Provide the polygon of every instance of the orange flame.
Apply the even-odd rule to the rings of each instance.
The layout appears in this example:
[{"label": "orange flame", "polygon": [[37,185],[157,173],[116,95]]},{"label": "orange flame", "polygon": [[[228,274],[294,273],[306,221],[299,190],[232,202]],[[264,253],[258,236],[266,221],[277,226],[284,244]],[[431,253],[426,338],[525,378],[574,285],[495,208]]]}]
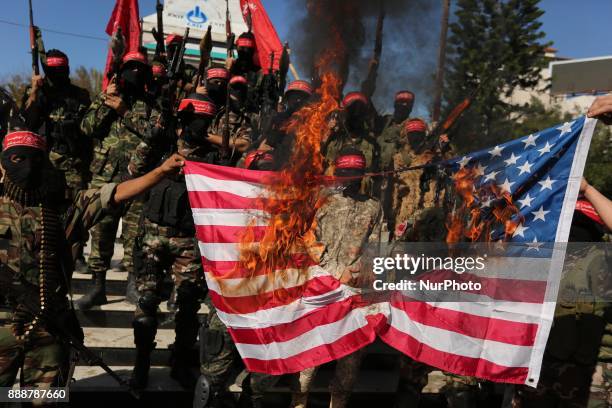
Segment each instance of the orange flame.
[{"label": "orange flame", "polygon": [[[449,215],[447,226],[448,233],[445,241],[452,244],[467,240],[473,242],[480,241],[491,242],[491,232],[503,226],[505,235],[504,241],[511,237],[523,219],[518,208],[514,204],[511,194],[501,189],[493,183],[483,185],[477,189],[475,180],[478,177],[474,169],[462,168],[454,175],[454,183],[455,191],[462,204]],[[482,203],[489,201],[490,212],[485,212]]]},{"label": "orange flame", "polygon": [[[329,116],[339,108],[341,78],[329,68],[342,48],[341,41],[338,46],[324,54],[319,61],[317,68],[322,71],[320,87],[316,90],[317,96],[316,101],[304,107],[293,115],[286,128],[287,133],[293,135],[295,140],[288,166],[281,170],[267,187],[267,195],[260,199],[261,207],[270,216],[262,239],[256,240],[253,228],[248,228],[241,240],[240,268],[246,269],[252,275],[267,274],[270,282],[277,282],[279,272],[285,278],[283,270],[290,268],[303,271],[318,260],[318,243],[316,242],[314,217],[317,210],[322,205],[321,192],[322,188],[321,177],[324,171],[324,162],[321,152],[321,141],[327,135]],[[274,295],[281,298],[287,293],[280,284],[274,291]],[[293,283],[292,287],[305,281],[307,274],[301,272],[299,281]]]}]

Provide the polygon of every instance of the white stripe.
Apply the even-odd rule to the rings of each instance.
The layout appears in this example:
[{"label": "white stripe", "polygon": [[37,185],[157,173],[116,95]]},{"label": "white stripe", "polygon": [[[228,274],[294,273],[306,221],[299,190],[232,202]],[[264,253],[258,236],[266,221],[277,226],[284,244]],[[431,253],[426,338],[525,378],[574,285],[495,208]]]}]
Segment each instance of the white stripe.
[{"label": "white stripe", "polygon": [[235,243],[206,243],[198,242],[200,253],[203,257],[210,261],[233,261],[235,262],[240,261],[240,252],[239,244]]},{"label": "white stripe", "polygon": [[500,319],[513,322],[539,324],[542,305],[536,303],[514,302],[506,302],[501,301],[497,302],[424,302],[429,305],[435,307],[469,314],[486,318],[491,318]]},{"label": "white stripe", "polygon": [[530,361],[532,348],[528,346],[519,346],[496,341],[476,338],[455,332],[425,325],[411,320],[403,311],[392,306],[389,321],[394,328],[437,350],[465,357],[484,359],[498,365],[509,367],[527,367]]},{"label": "white stripe", "polygon": [[304,352],[308,350],[322,345],[334,343],[342,337],[356,330],[368,325],[364,311],[360,309],[355,309],[349,313],[341,320],[328,324],[318,326],[307,332],[293,339],[283,342],[273,342],[265,344],[252,344],[236,343],[236,346],[242,358],[251,358],[263,360],[280,359],[288,358]]},{"label": "white stripe", "polygon": [[238,227],[257,226],[268,226],[268,214],[264,211],[252,209],[220,209],[198,208],[192,209],[194,221],[196,225],[234,226]]},{"label": "white stripe", "polygon": [[189,191],[196,192],[216,192],[214,191],[231,193],[242,197],[251,198],[256,198],[263,197],[269,192],[261,184],[232,180],[222,180],[213,178],[198,174],[187,174],[185,177],[186,183]]},{"label": "white stripe", "polygon": [[225,325],[237,329],[256,329],[270,327],[281,324],[291,323],[319,309],[344,300],[355,294],[349,288],[342,286],[337,289],[318,296],[300,298],[291,303],[273,308],[267,309],[262,309],[251,313],[241,314],[227,313],[217,309],[218,316]]},{"label": "white stripe", "polygon": [[236,297],[251,296],[273,291],[279,289],[287,289],[302,285],[315,278],[326,277],[331,275],[324,271],[319,267],[312,267],[305,269],[282,269],[276,270],[272,273],[250,277],[236,278],[229,278],[219,279],[209,272],[205,272],[208,289],[216,292],[227,298]]},{"label": "white stripe", "polygon": [[485,260],[485,269],[481,271],[475,269],[466,272],[474,275],[487,278],[492,278],[513,279],[529,281],[547,281],[551,260],[550,258],[536,258],[517,256],[515,257],[490,257]]}]

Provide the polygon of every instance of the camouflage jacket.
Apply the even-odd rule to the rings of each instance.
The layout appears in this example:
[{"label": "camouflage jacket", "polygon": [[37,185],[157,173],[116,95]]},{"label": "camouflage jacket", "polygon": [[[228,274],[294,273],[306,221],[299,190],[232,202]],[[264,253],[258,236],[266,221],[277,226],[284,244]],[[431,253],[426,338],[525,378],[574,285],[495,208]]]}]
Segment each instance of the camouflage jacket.
[{"label": "camouflage jacket", "polygon": [[30,95],[31,88],[27,89],[24,96],[22,106],[24,106],[23,113],[28,128],[45,136],[50,149],[50,159],[54,167],[65,172],[70,171],[87,172],[92,158],[93,150],[92,140],[81,132],[80,123],[91,103],[89,93],[84,89],[72,84],[61,88],[52,87],[45,81],[36,101],[25,109],[25,102]]},{"label": "camouflage jacket", "polygon": [[380,145],[381,153],[380,160],[381,164],[381,168],[386,169],[392,167],[393,157],[398,151],[400,147],[399,143],[401,138],[402,123],[396,123],[391,120],[387,120],[386,125],[377,139]]},{"label": "camouflage jacket", "polygon": [[[81,130],[88,136],[99,141],[94,149],[94,156],[90,169],[93,177],[91,186],[98,187],[109,182],[116,182],[128,177],[128,165],[138,145],[142,142],[146,144],[151,143],[150,137],[153,133],[151,130],[159,120],[160,114],[154,103],[139,99],[132,102],[127,113],[122,118],[113,110],[104,104],[102,94],[91,105],[81,123]],[[147,163],[137,162],[132,171],[132,176],[137,176],[145,173]]]},{"label": "camouflage jacket", "polygon": [[[230,111],[229,116],[229,121],[230,143],[235,142],[241,139],[250,143],[252,142],[253,125],[252,125],[251,116],[245,112],[237,113]],[[226,118],[225,115],[225,109],[223,106],[216,116],[207,133],[223,137],[225,129]],[[241,153],[234,149],[231,153],[231,162],[235,164],[241,158]]]},{"label": "camouflage jacket", "polygon": [[[24,207],[4,196],[0,196],[0,263],[8,268],[2,268],[2,273],[10,273],[19,275],[29,283],[38,286],[39,282],[39,263],[42,237],[41,207]],[[97,190],[87,190],[81,191],[65,212],[59,211],[60,216],[58,230],[63,230],[65,235],[53,244],[52,250],[61,263],[59,267],[69,280],[74,268],[74,261],[79,243],[86,237],[86,231],[94,225],[109,207],[116,187],[116,184],[108,184]],[[61,282],[64,287],[66,282]]]},{"label": "camouflage jacket", "polygon": [[316,225],[316,239],[322,245],[319,265],[338,279],[344,274],[349,273],[357,274],[362,270],[361,259],[367,243],[377,243],[383,228],[382,213],[382,207],[378,201],[364,197],[360,199],[348,197],[338,191],[330,190],[328,195],[324,199],[324,203],[315,215]]}]

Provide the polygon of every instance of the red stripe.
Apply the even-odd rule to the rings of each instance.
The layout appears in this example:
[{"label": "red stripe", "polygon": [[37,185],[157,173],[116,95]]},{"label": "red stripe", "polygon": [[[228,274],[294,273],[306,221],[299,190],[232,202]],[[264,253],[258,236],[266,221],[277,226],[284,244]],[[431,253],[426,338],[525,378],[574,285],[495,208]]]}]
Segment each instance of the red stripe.
[{"label": "red stripe", "polygon": [[487,360],[483,359],[461,356],[451,353],[440,351],[420,342],[409,335],[390,326],[378,331],[379,337],[386,343],[412,358],[416,360],[440,369],[453,373],[466,376],[472,376],[497,382],[502,382],[520,384],[525,384],[528,374],[528,368],[524,367],[509,367],[498,365]]},{"label": "red stripe", "polygon": [[488,317],[484,317],[471,314],[437,307],[415,300],[404,298],[406,300],[392,300],[391,305],[403,311],[413,321],[429,326],[451,331],[471,337],[490,340],[522,346],[533,346],[538,328],[538,324],[516,322]]},{"label": "red stripe", "polygon": [[[307,350],[299,354],[283,359],[260,360],[260,359],[247,358],[243,359],[248,371],[266,373],[273,375],[279,375],[301,371],[305,369],[321,365],[341,358],[351,354],[373,342],[377,336],[370,326],[365,326],[350,333],[342,337],[333,343],[321,345]],[[321,328],[315,328],[312,330],[321,330]]]},{"label": "red stripe", "polygon": [[265,226],[242,227],[232,226],[206,225],[196,225],[196,235],[199,241],[203,243],[234,243],[239,244],[242,240],[246,233],[253,233],[254,241],[260,241],[265,234],[267,227]]},{"label": "red stripe", "polygon": [[287,305],[304,297],[311,297],[321,295],[337,289],[340,285],[338,280],[330,276],[312,278],[303,284],[288,288],[281,288],[259,294],[235,297],[224,296],[210,289],[209,294],[215,307],[225,313],[242,314],[246,314],[277,307]]},{"label": "red stripe", "polygon": [[190,174],[201,175],[219,180],[238,181],[242,181],[260,184],[272,184],[274,178],[277,174],[273,172],[267,171],[248,170],[239,168],[235,168],[202,163],[187,161],[184,170],[185,174]]},{"label": "red stripe", "polygon": [[189,191],[189,199],[192,209],[262,209],[266,200],[258,198],[248,198],[227,192],[215,191]]},{"label": "red stripe", "polygon": [[362,305],[361,296],[357,295],[338,302],[332,303],[318,309],[307,315],[301,317],[294,321],[263,328],[250,329],[246,328],[230,328],[228,329],[236,343],[251,344],[267,344],[275,342],[286,342],[312,330],[316,327],[333,323],[342,320],[353,310],[357,307]]},{"label": "red stripe", "polygon": [[[202,261],[205,272],[212,274],[216,278],[226,279],[251,277],[263,275],[267,273],[263,268],[253,271],[240,266],[240,263],[235,261],[211,261],[203,257],[202,256]],[[316,265],[316,263],[312,258],[305,254],[293,254],[285,263],[276,265],[278,269],[301,269]]]},{"label": "red stripe", "polygon": [[453,280],[459,283],[480,283],[482,286],[481,290],[465,291],[463,292],[487,296],[493,299],[507,301],[527,303],[543,303],[547,286],[547,282],[543,281],[533,281],[517,279],[497,278],[484,277],[468,273],[458,274],[452,271],[446,270],[435,270],[419,277],[420,281],[441,282],[445,280]]}]

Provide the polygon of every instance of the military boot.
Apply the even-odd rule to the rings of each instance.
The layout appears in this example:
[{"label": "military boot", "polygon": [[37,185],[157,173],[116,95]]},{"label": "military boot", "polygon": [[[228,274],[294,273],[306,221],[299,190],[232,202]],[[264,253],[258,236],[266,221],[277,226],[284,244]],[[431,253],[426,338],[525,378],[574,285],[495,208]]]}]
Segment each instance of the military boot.
[{"label": "military boot", "polygon": [[127,285],[126,289],[125,300],[129,303],[135,305],[140,297],[140,294],[137,289],[136,278],[134,273],[130,272],[128,275]]},{"label": "military boot", "polygon": [[81,310],[89,310],[95,306],[102,305],[108,303],[106,295],[106,272],[93,272],[93,282],[94,286],[91,291],[90,291],[81,298],[75,302],[76,309]]},{"label": "military boot", "polygon": [[148,379],[151,361],[151,353],[155,348],[156,344],[154,340],[157,330],[157,319],[153,316],[144,315],[137,318],[133,321],[134,333],[134,342],[136,346],[136,359],[130,382],[133,388],[141,390],[145,389],[148,383]]}]

